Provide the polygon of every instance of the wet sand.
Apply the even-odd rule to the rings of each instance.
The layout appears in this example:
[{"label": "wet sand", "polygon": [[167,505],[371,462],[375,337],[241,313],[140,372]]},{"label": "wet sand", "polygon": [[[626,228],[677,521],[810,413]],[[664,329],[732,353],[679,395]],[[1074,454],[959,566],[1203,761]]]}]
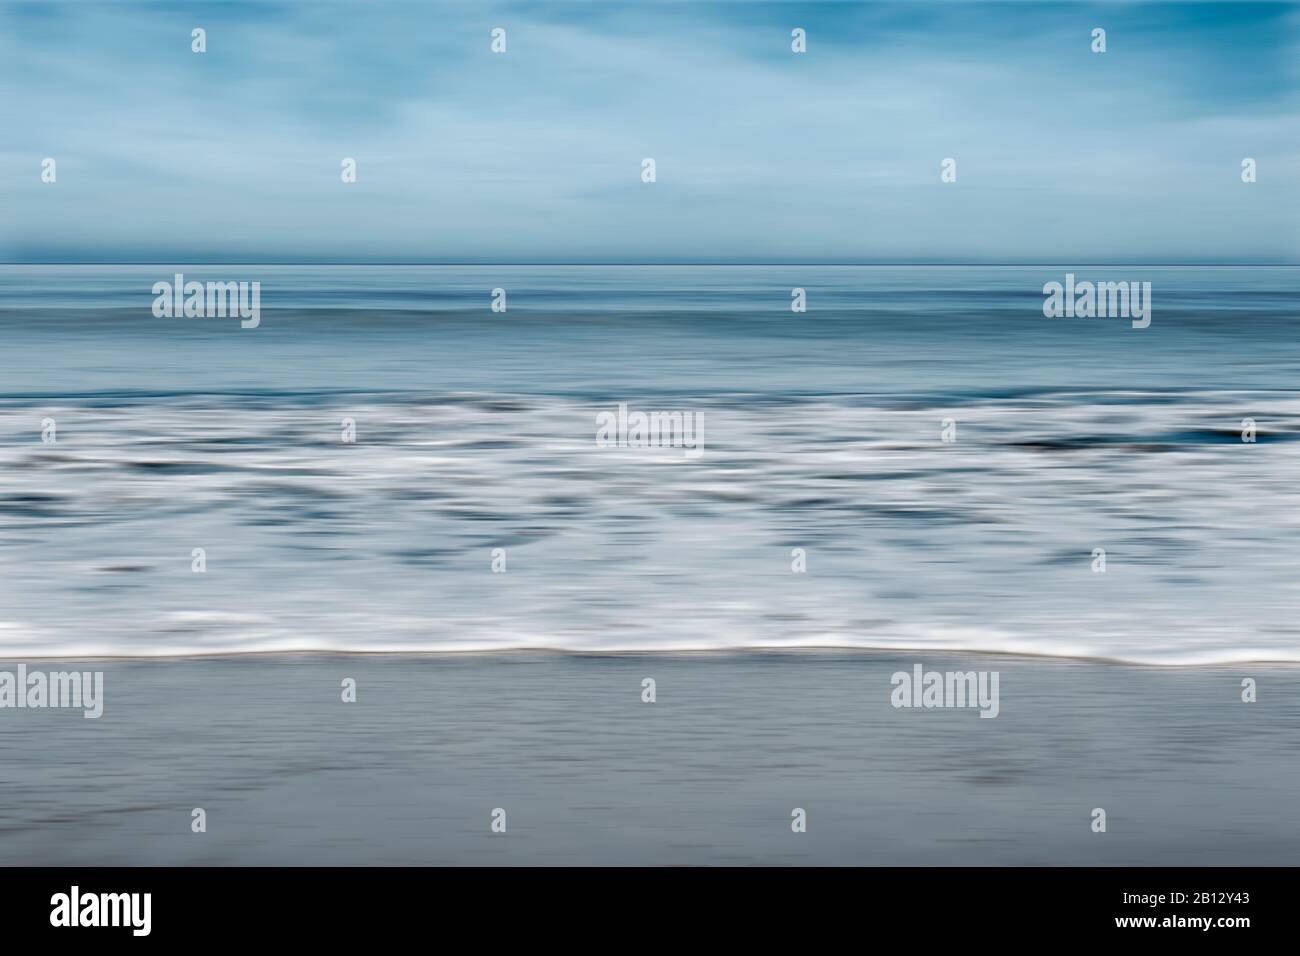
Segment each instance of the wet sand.
[{"label": "wet sand", "polygon": [[[263,864],[568,864],[1167,865],[1292,864],[1300,857],[1300,818],[1293,812],[1300,781],[1300,667],[1161,668],[989,655],[800,652],[693,655],[250,656],[213,659],[26,662],[30,668],[104,670],[104,714],[94,721],[73,710],[0,710],[0,858],[6,865]],[[918,663],[937,670],[998,670],[1000,715],[982,720],[975,709],[894,709],[889,677]],[[1258,680],[1258,702],[1241,702],[1241,678]],[[207,833],[191,833],[191,810],[207,812]],[[791,832],[792,809],[807,811],[807,833]],[[1107,812],[1107,833],[1091,832],[1091,810]],[[357,680],[357,702],[343,703],[341,681]],[[642,703],[642,680],[656,680],[656,703]],[[506,833],[490,830],[495,808],[506,810]]]}]

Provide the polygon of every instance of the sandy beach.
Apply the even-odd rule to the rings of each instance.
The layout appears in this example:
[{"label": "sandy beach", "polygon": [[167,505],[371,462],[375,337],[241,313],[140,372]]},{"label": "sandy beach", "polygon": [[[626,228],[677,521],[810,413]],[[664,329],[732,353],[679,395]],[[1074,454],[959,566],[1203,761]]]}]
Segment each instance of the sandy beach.
[{"label": "sandy beach", "polygon": [[[1289,811],[1300,783],[1293,743],[1300,728],[1300,667],[1162,668],[982,655],[801,653],[576,656],[555,654],[268,656],[157,661],[28,662],[31,667],[104,671],[104,711],[98,720],[64,709],[8,711],[0,725],[0,853],[6,864],[380,864],[929,865],[1030,864],[1207,865],[1292,863],[1300,849],[1300,826]],[[999,671],[1002,700],[995,720],[970,709],[899,710],[890,703],[890,676],[919,662],[928,668]],[[1240,681],[1257,680],[1258,702],[1242,703]],[[1090,813],[1106,809],[1107,832],[1093,833]],[[791,832],[793,809],[806,810],[806,833]],[[191,832],[193,809],[206,811],[206,833]],[[342,702],[345,678],[356,681],[356,703]],[[642,702],[644,679],[655,679],[655,703]],[[505,810],[505,833],[491,831],[496,809]]]}]

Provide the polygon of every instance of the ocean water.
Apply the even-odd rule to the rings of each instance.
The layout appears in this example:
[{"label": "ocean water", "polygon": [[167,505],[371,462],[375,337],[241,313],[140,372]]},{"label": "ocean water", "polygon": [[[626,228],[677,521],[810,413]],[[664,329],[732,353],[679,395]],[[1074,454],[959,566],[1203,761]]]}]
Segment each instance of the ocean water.
[{"label": "ocean water", "polygon": [[[1300,482],[1300,268],[1014,267],[0,267],[0,658],[210,655],[300,651],[415,652],[538,649],[605,653],[810,648],[1010,653],[1165,665],[1300,661]],[[1069,272],[1087,280],[1152,282],[1152,325],[1139,331],[1122,319],[1044,319],[1042,285]],[[153,318],[151,285],[182,271],[187,279],[262,282],[260,328],[226,318]],[[702,413],[704,453],[597,447],[596,416],[622,403],[634,410]],[[791,288],[807,289],[808,312],[791,312]],[[492,289],[507,289],[508,312],[490,311]],[[807,573],[792,573],[792,549],[804,549]],[[1242,442],[1242,419],[1256,421],[1258,441]],[[956,442],[941,442],[942,420],[956,420]],[[58,441],[41,442],[43,420],[54,419]],[[194,548],[205,549],[207,572],[192,572]],[[343,419],[355,421],[356,443],[341,441]],[[1093,572],[1095,548],[1106,549],[1106,573]],[[506,572],[492,573],[495,548],[505,549]]]}]

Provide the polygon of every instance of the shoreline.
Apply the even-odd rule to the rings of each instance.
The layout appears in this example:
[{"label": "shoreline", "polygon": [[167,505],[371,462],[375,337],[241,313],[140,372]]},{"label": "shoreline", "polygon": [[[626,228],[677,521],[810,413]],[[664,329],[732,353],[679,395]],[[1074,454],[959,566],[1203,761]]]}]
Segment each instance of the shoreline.
[{"label": "shoreline", "polygon": [[0,666],[9,663],[66,662],[75,661],[171,663],[254,659],[287,661],[338,658],[368,658],[411,659],[541,657],[588,659],[675,659],[696,659],[781,656],[800,657],[897,657],[901,655],[1004,660],[1023,663],[1071,663],[1168,671],[1241,667],[1300,668],[1300,660],[1252,658],[1187,662],[1132,661],[1121,658],[941,647],[798,645],[785,647],[747,646],[715,648],[623,649],[595,650],[529,646],[478,649],[416,650],[311,649],[202,652],[173,654],[79,655],[72,654],[15,656],[0,654]]}]

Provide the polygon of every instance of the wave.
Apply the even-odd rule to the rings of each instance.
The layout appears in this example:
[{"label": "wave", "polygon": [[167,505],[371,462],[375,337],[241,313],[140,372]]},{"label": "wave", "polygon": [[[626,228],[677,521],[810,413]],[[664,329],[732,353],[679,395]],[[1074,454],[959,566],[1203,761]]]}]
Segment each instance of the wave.
[{"label": "wave", "polygon": [[941,629],[928,639],[847,639],[839,635],[814,635],[796,639],[772,639],[758,642],[741,635],[730,640],[698,641],[681,640],[621,641],[595,635],[585,641],[533,635],[518,635],[493,639],[451,638],[436,642],[327,642],[288,635],[241,640],[233,647],[227,640],[148,643],[75,641],[54,644],[30,635],[20,636],[16,626],[0,621],[0,660],[158,660],[309,656],[380,655],[398,657],[457,655],[552,654],[571,656],[653,656],[757,654],[766,653],[904,654],[921,657],[948,656],[1003,657],[1158,667],[1219,667],[1233,665],[1300,665],[1300,648],[1225,647],[1188,650],[1173,648],[1157,653],[1072,645],[1057,646],[1041,639],[986,635],[974,640],[955,639],[950,629]]},{"label": "wave", "polygon": [[[737,395],[684,404],[705,414],[705,454],[695,462],[671,451],[597,448],[594,416],[606,403],[488,393],[418,397],[314,394],[263,402],[200,394],[184,404],[139,395],[128,408],[72,399],[39,414],[23,402],[0,404],[0,579],[7,584],[0,657],[156,657],[282,653],[482,653],[523,650],[575,653],[669,653],[820,649],[851,651],[1006,654],[1176,666],[1300,661],[1299,591],[1292,578],[1297,454],[1300,395],[1185,390],[1176,396],[1133,390],[992,398],[960,405],[894,405],[835,395],[756,403]],[[1244,444],[1235,430],[1245,414],[1259,417],[1258,442]],[[41,443],[37,429],[46,411],[60,423],[57,442]],[[956,442],[940,440],[941,421],[956,416]],[[341,441],[342,419],[355,422],[356,442]]]}]

